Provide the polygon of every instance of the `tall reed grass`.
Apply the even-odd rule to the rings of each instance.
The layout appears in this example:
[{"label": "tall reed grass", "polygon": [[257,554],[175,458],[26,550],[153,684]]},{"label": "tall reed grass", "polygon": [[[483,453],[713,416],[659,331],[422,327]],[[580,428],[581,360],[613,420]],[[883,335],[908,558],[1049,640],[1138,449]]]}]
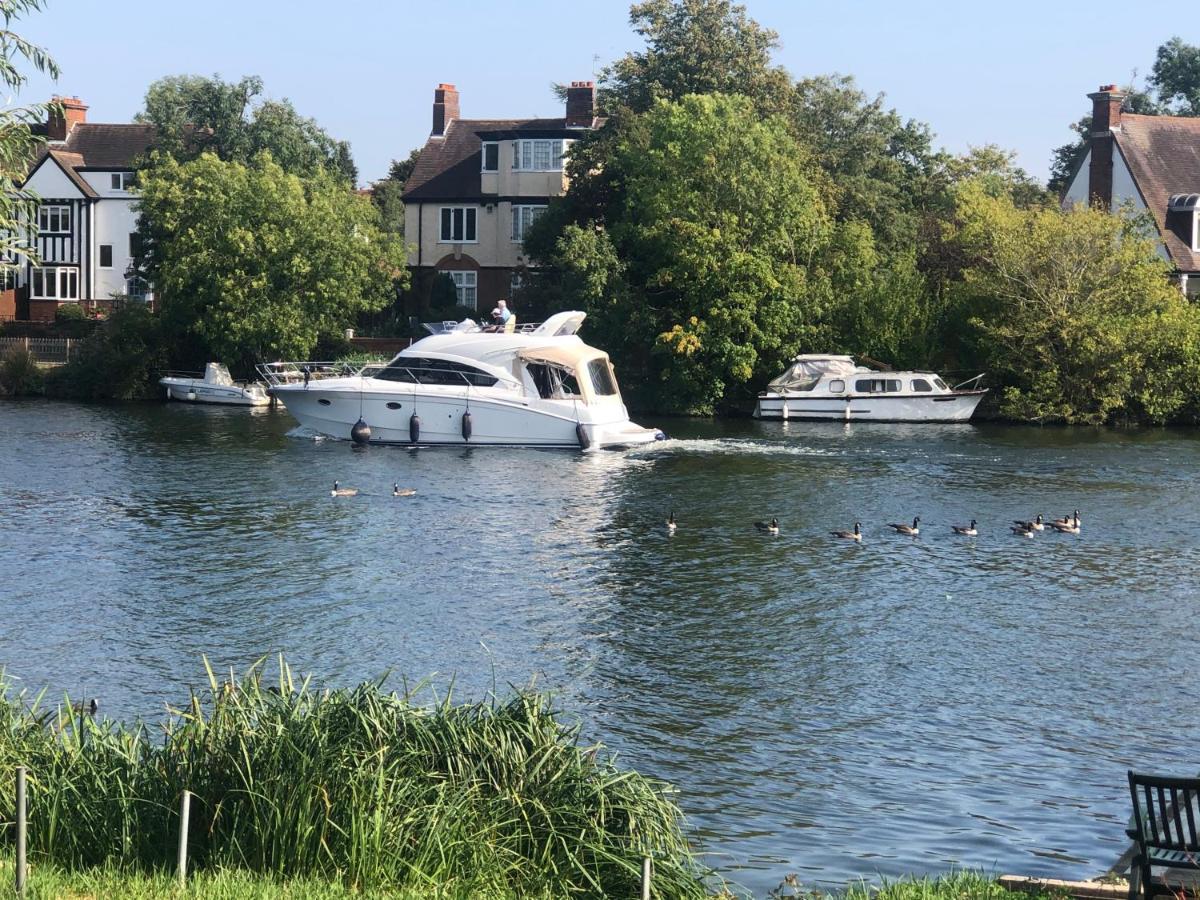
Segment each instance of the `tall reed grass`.
[{"label": "tall reed grass", "polygon": [[597,749],[581,747],[578,728],[562,724],[544,695],[517,691],[509,699],[456,705],[449,697],[423,705],[413,691],[399,696],[370,681],[348,690],[316,690],[308,680],[297,680],[281,657],[277,682],[267,685],[261,662],[241,678],[219,678],[209,669],[209,684],[169,719],[162,732],[45,708],[0,678],[0,843],[10,849],[14,841],[13,769],[25,764],[30,776],[29,845],[31,856],[67,869],[100,866],[131,871],[163,870],[173,862],[181,791],[193,791],[189,857],[191,869],[237,868],[289,878],[318,876],[355,888],[417,890],[464,896],[636,897],[642,856],[654,857],[656,896],[705,897],[704,877],[683,833],[681,815],[664,785],[617,766]]}]

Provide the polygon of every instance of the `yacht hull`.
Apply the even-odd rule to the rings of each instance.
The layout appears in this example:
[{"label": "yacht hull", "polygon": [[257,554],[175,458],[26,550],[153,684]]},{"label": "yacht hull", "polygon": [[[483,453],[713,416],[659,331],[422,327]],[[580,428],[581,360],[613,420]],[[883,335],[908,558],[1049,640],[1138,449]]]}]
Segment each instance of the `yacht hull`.
[{"label": "yacht hull", "polygon": [[906,422],[927,422],[931,423],[964,422],[970,419],[987,390],[976,390],[917,396],[888,394],[874,394],[825,397],[806,395],[801,393],[787,394],[764,393],[759,396],[755,417],[765,419]]},{"label": "yacht hull", "polygon": [[271,400],[264,391],[253,391],[237,386],[214,385],[199,379],[168,378],[160,378],[160,384],[165,390],[167,399],[187,402],[224,405],[249,406],[267,406]]}]

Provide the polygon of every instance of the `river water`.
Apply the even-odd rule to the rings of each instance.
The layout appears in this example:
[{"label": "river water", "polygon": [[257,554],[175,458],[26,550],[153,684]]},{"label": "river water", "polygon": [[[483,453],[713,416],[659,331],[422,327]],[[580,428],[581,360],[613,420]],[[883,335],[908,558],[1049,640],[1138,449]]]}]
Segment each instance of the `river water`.
[{"label": "river water", "polygon": [[[165,405],[89,406],[44,402],[0,403],[0,662],[22,687],[98,697],[110,717],[156,719],[203,677],[202,655],[227,668],[282,650],[296,667],[339,685],[392,670],[396,682],[430,677],[468,697],[535,679],[627,764],[674,783],[709,864],[761,896],[791,871],[818,885],[963,867],[1065,877],[1099,874],[1123,851],[1127,767],[1181,773],[1200,771],[1200,722],[1188,698],[1200,657],[1194,626],[1200,558],[1200,436],[1193,432],[735,422],[662,421],[673,440],[641,451],[584,455],[566,451],[365,449],[302,435],[287,414]],[[1083,534],[1016,538],[1006,526],[1015,517],[1062,515],[1081,509]],[[861,547],[826,535],[859,520],[867,535]],[[920,538],[898,537],[883,526],[921,515]],[[978,539],[952,537],[949,523],[979,519]],[[330,499],[333,479],[363,490],[354,499]],[[752,521],[776,515],[781,535],[759,535]],[[661,524],[674,509],[680,530],[669,538]],[[419,493],[394,500],[393,480]]]}]

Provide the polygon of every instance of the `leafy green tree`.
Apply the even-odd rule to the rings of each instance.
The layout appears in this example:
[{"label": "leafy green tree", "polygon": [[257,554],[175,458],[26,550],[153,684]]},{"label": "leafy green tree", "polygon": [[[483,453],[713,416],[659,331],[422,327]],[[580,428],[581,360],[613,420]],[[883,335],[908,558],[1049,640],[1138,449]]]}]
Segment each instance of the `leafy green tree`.
[{"label": "leafy green tree", "polygon": [[781,118],[761,119],[748,98],[707,95],[660,102],[621,134],[603,173],[604,182],[621,184],[601,222],[567,222],[558,231],[551,260],[562,272],[565,296],[584,305],[592,318],[589,328],[613,354],[628,384],[639,384],[641,402],[669,411],[707,413],[742,398],[753,381],[769,376],[820,323],[820,314],[831,293],[819,263],[835,229],[810,175],[812,167]]},{"label": "leafy green tree", "polygon": [[969,258],[958,286],[976,329],[982,358],[1004,387],[1001,410],[1007,416],[1035,421],[1098,424],[1124,418],[1159,422],[1194,413],[1200,374],[1200,314],[1168,279],[1168,268],[1142,220],[1091,209],[1064,211],[1052,206],[1021,210],[1007,196],[990,194],[984,185],[966,183],[959,193],[957,238]]},{"label": "leafy green tree", "polygon": [[1148,81],[1157,93],[1159,101],[1171,115],[1200,116],[1200,47],[1186,43],[1177,35],[1158,47],[1151,75]]},{"label": "leafy green tree", "polygon": [[[16,186],[24,180],[41,139],[33,134],[31,126],[45,121],[49,112],[58,111],[56,104],[30,104],[26,105],[5,105],[0,111],[0,261],[0,268],[11,268],[28,259],[36,259],[36,251],[22,222],[29,221],[37,200]],[[27,81],[22,63],[57,80],[59,68],[46,50],[32,43],[13,30],[14,24],[24,16],[44,9],[44,0],[0,0],[0,81],[10,94],[17,94]]]},{"label": "leafy green tree", "polygon": [[411,176],[422,150],[418,147],[413,149],[404,160],[392,160],[387,175],[387,179],[399,182],[402,188]]},{"label": "leafy green tree", "polygon": [[219,76],[178,75],[161,78],[148,88],[143,111],[135,119],[157,126],[157,148],[182,160],[192,159],[207,151],[223,159],[246,163],[263,151],[268,151],[287,172],[305,175],[324,169],[354,184],[358,176],[346,142],[333,139],[311,119],[299,115],[288,100],[254,102],[264,89],[262,79],[250,75],[235,83],[222,81]]},{"label": "leafy green tree", "polygon": [[761,114],[783,111],[791,81],[785,69],[771,64],[771,52],[778,46],[778,35],[748,17],[745,7],[726,0],[645,0],[630,7],[630,22],[635,32],[646,40],[645,50],[629,53],[603,70],[601,77],[601,103],[607,111],[622,105],[640,113],[650,109],[656,100],[677,100],[689,94],[739,94],[751,97]]},{"label": "leafy green tree", "polygon": [[379,210],[381,218],[381,224],[385,231],[398,235],[403,235],[405,218],[405,212],[403,199],[403,183],[389,178],[375,183],[371,188],[371,198]]},{"label": "leafy green tree", "polygon": [[378,310],[390,303],[408,278],[401,242],[381,230],[378,210],[368,200],[349,191],[342,180],[324,171],[304,179],[288,173],[265,152],[246,164],[206,154],[183,164],[169,156],[155,155],[140,181],[141,229],[145,247],[143,273],[157,288],[166,333],[210,357],[243,367],[260,360],[306,357],[320,338],[353,325],[357,313]]},{"label": "leafy green tree", "polygon": [[[1067,189],[1071,176],[1082,161],[1088,150],[1092,119],[1090,114],[1084,116],[1069,126],[1077,137],[1052,151],[1050,174],[1047,187],[1052,193],[1061,194]],[[1122,89],[1127,93],[1122,107],[1123,111],[1143,115],[1160,115],[1166,112],[1151,92],[1144,91],[1131,84]]]}]

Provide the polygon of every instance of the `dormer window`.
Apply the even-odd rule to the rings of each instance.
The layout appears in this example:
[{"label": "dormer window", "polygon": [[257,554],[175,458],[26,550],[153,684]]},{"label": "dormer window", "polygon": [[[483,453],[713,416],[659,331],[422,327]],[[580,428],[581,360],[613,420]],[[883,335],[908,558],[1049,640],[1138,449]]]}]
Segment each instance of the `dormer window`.
[{"label": "dormer window", "polygon": [[130,172],[115,172],[111,174],[111,189],[115,191],[127,191],[132,187],[134,178],[134,173]]},{"label": "dormer window", "polygon": [[[1168,228],[1173,231],[1188,244],[1192,252],[1200,252],[1200,193],[1172,194],[1168,201]],[[1184,233],[1180,234],[1181,229]]]},{"label": "dormer window", "polygon": [[481,172],[498,172],[499,166],[499,142],[482,142],[482,159]]}]

